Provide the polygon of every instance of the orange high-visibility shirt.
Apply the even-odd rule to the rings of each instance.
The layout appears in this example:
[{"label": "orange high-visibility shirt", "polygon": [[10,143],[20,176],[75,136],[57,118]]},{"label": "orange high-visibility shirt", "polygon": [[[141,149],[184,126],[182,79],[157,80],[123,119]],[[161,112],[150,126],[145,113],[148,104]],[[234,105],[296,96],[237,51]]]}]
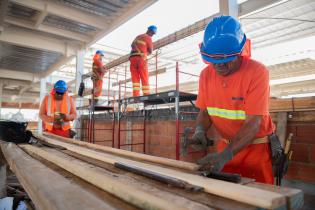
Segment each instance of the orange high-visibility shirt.
[{"label": "orange high-visibility shirt", "polygon": [[145,57],[152,51],[153,47],[152,41],[152,37],[145,33],[146,34],[142,34],[136,37],[131,46],[132,48],[131,55],[140,55]]},{"label": "orange high-visibility shirt", "polygon": [[[75,113],[74,103],[72,97],[67,95],[69,94],[67,93],[65,93],[62,100],[55,100],[54,95],[52,94],[46,95],[43,101],[44,104],[43,105],[45,108],[45,112],[47,116],[49,116],[53,117],[55,113],[56,112],[60,112],[64,114],[71,114]],[[70,123],[65,121],[62,125],[61,128],[63,130],[69,130],[71,127]],[[50,131],[53,129],[53,123],[44,122],[46,131],[47,130]]]},{"label": "orange high-visibility shirt", "polygon": [[199,91],[196,104],[200,109],[207,109],[209,116],[215,127],[224,139],[232,139],[240,129],[247,115],[259,115],[263,116],[259,131],[256,135],[256,138],[267,136],[273,132],[274,128],[269,112],[269,95],[270,91],[269,82],[269,73],[263,64],[260,63],[247,57],[243,57],[243,60],[240,69],[232,74],[225,77],[217,74],[211,63],[201,73],[199,83]]}]

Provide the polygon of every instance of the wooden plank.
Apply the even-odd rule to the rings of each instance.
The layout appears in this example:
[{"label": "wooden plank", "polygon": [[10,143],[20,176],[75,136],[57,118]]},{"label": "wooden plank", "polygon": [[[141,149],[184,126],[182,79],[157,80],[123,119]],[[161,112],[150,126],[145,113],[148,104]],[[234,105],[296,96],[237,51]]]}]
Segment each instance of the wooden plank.
[{"label": "wooden plank", "polygon": [[108,205],[98,198],[73,183],[69,180],[48,168],[44,165],[31,157],[21,150],[19,147],[12,143],[1,143],[1,148],[8,163],[20,182],[28,194],[31,198],[37,209],[54,210],[62,209],[65,210],[71,210],[76,209],[80,210],[93,209],[107,209],[112,210],[117,209]]},{"label": "wooden plank", "polygon": [[91,149],[95,149],[101,151],[114,154],[119,155],[130,158],[138,159],[139,160],[153,162],[151,163],[163,164],[163,165],[177,168],[186,170],[195,171],[196,171],[200,168],[197,164],[185,162],[183,161],[179,161],[171,159],[159,157],[143,154],[138,153],[114,148],[98,145],[81,141],[74,140],[69,138],[65,138],[60,136],[55,135],[50,133],[44,132],[44,136],[39,135],[38,137],[48,141],[51,139],[45,137],[46,136],[51,137],[55,139],[61,140],[65,142],[77,145],[86,147]]},{"label": "wooden plank", "polygon": [[267,190],[267,191],[279,193],[285,196],[287,201],[287,205],[288,209],[292,210],[301,209],[303,205],[303,191],[298,189],[294,189],[286,187],[282,187],[260,183],[254,182],[255,183],[251,183],[247,184],[247,186]]},{"label": "wooden plank", "polygon": [[[60,152],[49,150],[52,152],[30,145],[21,145],[20,147],[29,153],[37,155],[42,158],[51,162],[75,175],[92,184],[116,196],[125,201],[138,207],[138,208],[152,210],[150,209],[161,210],[187,210],[193,208],[188,208],[188,203],[171,202],[154,195],[148,192],[142,191],[140,186],[135,186],[128,182],[125,182],[116,175],[109,175],[102,169],[68,156]],[[202,205],[198,205],[198,209],[212,209],[207,207],[202,207]]]},{"label": "wooden plank", "polygon": [[248,204],[256,206],[263,208],[271,209],[275,209],[282,206],[285,206],[285,197],[280,194],[271,192],[267,193],[263,190],[253,188],[245,186],[212,179],[199,176],[187,173],[172,169],[166,168],[159,166],[130,160],[117,156],[96,151],[82,147],[59,141],[51,139],[46,139],[49,143],[57,145],[64,147],[73,152],[98,160],[111,164],[115,164],[117,162],[124,163],[132,165],[136,167],[142,168],[162,175],[169,176],[188,182],[190,184],[202,187],[205,189],[205,192],[213,194]]},{"label": "wooden plank", "polygon": [[289,111],[287,112],[296,111],[304,111],[315,110],[315,97],[305,97],[303,98],[283,99],[277,99],[271,98],[270,101],[269,110],[270,112]]},{"label": "wooden plank", "polygon": [[287,120],[287,112],[278,112],[277,115],[277,120],[276,133],[280,141],[283,148],[284,148],[286,136]]},{"label": "wooden plank", "polygon": [[[150,71],[149,73],[149,77],[164,73],[166,72],[166,68],[161,68],[163,69],[158,69],[157,71],[153,70],[155,71]],[[118,86],[120,84],[125,84],[132,81],[131,78],[128,78],[128,79],[117,82],[114,82],[112,85],[112,87]]]},{"label": "wooden plank", "polygon": [[110,164],[105,163],[101,161],[97,160],[72,152],[68,150],[63,150],[62,152],[67,154],[78,159],[96,166],[100,167],[117,174],[123,174],[133,178],[137,180],[141,180],[141,184],[147,184],[151,186],[156,187],[160,189],[165,192],[169,192],[175,194],[179,196],[205,205],[210,206],[216,209],[227,210],[263,210],[260,208],[256,207],[246,204],[235,201],[225,198],[220,197],[215,195],[203,192],[197,192],[199,193],[192,192],[188,190],[184,190],[174,187],[170,187],[169,185],[161,184],[161,182],[147,178],[143,176],[135,174],[119,169],[114,166]]}]

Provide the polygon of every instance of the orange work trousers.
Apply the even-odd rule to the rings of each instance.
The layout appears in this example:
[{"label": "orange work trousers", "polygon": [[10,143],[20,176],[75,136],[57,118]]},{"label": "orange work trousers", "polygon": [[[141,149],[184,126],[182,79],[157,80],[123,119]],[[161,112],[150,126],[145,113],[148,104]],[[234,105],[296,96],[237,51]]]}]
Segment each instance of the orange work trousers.
[{"label": "orange work trousers", "polygon": [[93,80],[94,97],[96,99],[102,95],[102,90],[103,80],[97,79],[95,80]]},{"label": "orange work trousers", "polygon": [[[224,167],[222,171],[229,173],[237,173],[244,177],[253,178],[258,182],[270,184],[274,184],[274,180],[272,168],[271,155],[269,143],[262,143],[260,144],[251,144],[247,146],[234,156],[232,160],[227,163]],[[219,152],[223,150],[227,145],[227,143],[223,141],[219,141],[217,147]]]},{"label": "orange work trousers", "polygon": [[63,131],[65,130],[53,128],[51,131],[47,131],[47,132],[60,136],[68,138],[70,138],[70,130]]},{"label": "orange work trousers", "polygon": [[148,72],[147,62],[146,59],[140,56],[133,56],[129,58],[130,62],[130,69],[132,82],[133,90],[133,96],[140,96],[140,80],[141,78],[143,96],[144,95],[149,95],[150,93],[149,79]]}]

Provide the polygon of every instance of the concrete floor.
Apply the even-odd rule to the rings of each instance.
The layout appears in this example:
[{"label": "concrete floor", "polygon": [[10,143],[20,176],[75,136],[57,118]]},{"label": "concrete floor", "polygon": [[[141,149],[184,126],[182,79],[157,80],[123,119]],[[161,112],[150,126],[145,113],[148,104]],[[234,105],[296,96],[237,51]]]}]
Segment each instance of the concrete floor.
[{"label": "concrete floor", "polygon": [[[302,210],[315,210],[315,182],[314,184],[300,181],[296,180],[283,180],[283,186],[285,186],[299,189],[303,190],[304,194],[304,204]],[[315,174],[314,175],[315,177]]]}]

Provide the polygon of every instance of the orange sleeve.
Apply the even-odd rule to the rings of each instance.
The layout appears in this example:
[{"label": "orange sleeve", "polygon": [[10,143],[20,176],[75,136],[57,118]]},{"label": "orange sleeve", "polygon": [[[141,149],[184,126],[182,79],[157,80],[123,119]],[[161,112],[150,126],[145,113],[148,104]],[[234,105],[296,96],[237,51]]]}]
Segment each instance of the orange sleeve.
[{"label": "orange sleeve", "polygon": [[146,37],[147,48],[148,52],[152,52],[153,51],[153,47],[152,38],[150,37]]},{"label": "orange sleeve", "polygon": [[269,73],[267,69],[263,66],[259,66],[253,71],[254,75],[251,80],[247,94],[245,97],[245,110],[246,114],[251,115],[264,115],[268,114],[269,110],[269,98],[270,94],[269,79]]},{"label": "orange sleeve", "polygon": [[103,67],[103,63],[99,60],[94,60],[94,62],[97,66],[98,67],[100,68]]},{"label": "orange sleeve", "polygon": [[205,83],[206,85],[205,81],[206,77],[205,79],[206,73],[205,75],[206,69],[205,69],[201,72],[199,80],[199,87],[198,94],[196,102],[196,106],[200,109],[203,110],[207,108],[206,106],[205,95],[205,89],[206,91]]}]

